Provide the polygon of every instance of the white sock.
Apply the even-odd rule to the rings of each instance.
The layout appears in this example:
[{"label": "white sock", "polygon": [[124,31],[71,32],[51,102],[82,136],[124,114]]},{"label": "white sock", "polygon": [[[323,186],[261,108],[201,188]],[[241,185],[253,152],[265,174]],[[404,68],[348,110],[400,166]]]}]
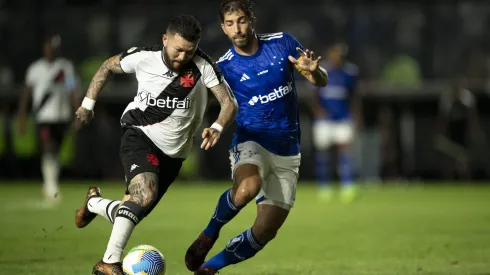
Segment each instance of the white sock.
[{"label": "white sock", "polygon": [[130,211],[132,216],[135,216],[130,209],[122,206],[118,210],[114,223],[110,239],[105,253],[103,258],[103,262],[108,263],[112,263],[121,262],[122,252],[127,243],[130,236],[136,224],[132,219],[131,220],[126,212]]},{"label": "white sock", "polygon": [[87,206],[89,211],[103,217],[109,221],[109,222],[114,223],[114,218],[113,213],[114,209],[118,207],[121,201],[117,201],[101,198],[103,197],[94,197],[90,199],[89,200]]},{"label": "white sock", "polygon": [[53,198],[57,197],[57,193],[59,192],[58,186],[59,166],[58,161],[54,155],[47,153],[42,155],[42,169],[44,184],[43,186],[45,195],[49,197],[49,198]]}]

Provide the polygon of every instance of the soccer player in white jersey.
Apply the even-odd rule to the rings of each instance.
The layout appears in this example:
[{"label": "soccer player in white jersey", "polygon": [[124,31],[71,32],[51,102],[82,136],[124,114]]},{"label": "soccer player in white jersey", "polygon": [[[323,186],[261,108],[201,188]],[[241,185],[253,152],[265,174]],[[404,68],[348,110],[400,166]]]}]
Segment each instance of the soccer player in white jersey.
[{"label": "soccer player in white jersey", "polygon": [[50,204],[59,201],[59,193],[58,180],[59,176],[58,151],[66,130],[72,119],[73,110],[77,108],[79,103],[75,92],[76,86],[76,80],[74,66],[70,60],[60,57],[60,53],[61,39],[59,35],[48,35],[43,43],[43,57],[35,61],[28,67],[26,75],[24,91],[19,100],[19,117],[20,133],[25,135],[28,104],[32,100],[32,111],[37,128],[41,149],[41,169],[44,183],[43,185],[45,201]]},{"label": "soccer player in white jersey", "polygon": [[84,123],[88,123],[93,117],[93,108],[98,95],[107,82],[110,74],[135,73],[138,83],[138,91],[132,102],[127,107],[121,117],[121,124],[124,130],[121,142],[120,155],[125,174],[127,187],[126,194],[121,201],[110,200],[101,197],[100,189],[96,187],[89,188],[82,207],[76,212],[75,221],[78,228],[86,227],[98,215],[102,216],[114,225],[104,258],[93,267],[93,274],[122,275],[121,258],[123,250],[135,226],[152,211],[177,176],[184,160],[190,151],[195,133],[199,128],[206,110],[209,89],[213,92],[221,106],[221,111],[215,123],[203,130],[201,148],[208,149],[216,144],[222,131],[232,123],[237,111],[237,105],[229,87],[214,63],[198,46],[201,34],[200,24],[193,16],[181,15],[171,20],[162,39],[163,45],[145,48],[134,47],[105,61],[93,78],[81,106],[76,113],[78,118]]},{"label": "soccer player in white jersey", "polygon": [[[315,58],[313,52],[304,48],[295,38],[286,33],[256,34],[254,28],[255,19],[251,2],[247,0],[227,0],[222,2],[220,11],[222,29],[233,45],[229,51],[223,55],[217,63],[226,80],[230,85],[239,105],[239,111],[236,118],[237,127],[230,152],[230,156],[234,185],[221,195],[214,213],[208,225],[189,248],[185,257],[186,266],[197,275],[213,275],[228,265],[236,264],[252,257],[274,238],[287,217],[295,202],[297,181],[300,162],[300,128],[294,74],[295,69],[301,72],[305,78],[314,85],[322,87],[328,83],[328,73],[319,66],[320,57]],[[238,214],[240,210],[255,198],[257,205],[257,216],[253,226],[232,239],[222,251],[204,263],[206,256],[218,238],[221,228]]]}]

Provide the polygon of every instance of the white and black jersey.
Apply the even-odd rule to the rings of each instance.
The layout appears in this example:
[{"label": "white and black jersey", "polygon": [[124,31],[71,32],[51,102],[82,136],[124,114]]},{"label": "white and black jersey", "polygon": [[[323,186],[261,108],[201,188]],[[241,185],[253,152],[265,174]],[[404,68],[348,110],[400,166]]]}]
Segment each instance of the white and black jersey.
[{"label": "white and black jersey", "polygon": [[207,106],[208,90],[224,81],[221,73],[209,56],[198,48],[194,57],[189,63],[185,65],[180,73],[176,73],[169,69],[165,63],[162,55],[163,45],[150,47],[134,47],[121,54],[121,69],[127,73],[135,73],[138,83],[138,91],[132,102],[127,106],[121,118],[121,126],[126,127],[135,127],[141,129],[146,136],[161,150],[168,156],[176,158],[185,158],[191,149],[194,135],[200,126]]},{"label": "white and black jersey", "polygon": [[71,92],[76,85],[74,67],[71,61],[63,58],[58,58],[51,62],[44,58],[41,58],[30,65],[27,71],[26,78],[26,85],[32,89],[32,109],[37,123],[43,123],[47,124],[54,123],[65,123],[69,121],[72,115],[71,102]]}]

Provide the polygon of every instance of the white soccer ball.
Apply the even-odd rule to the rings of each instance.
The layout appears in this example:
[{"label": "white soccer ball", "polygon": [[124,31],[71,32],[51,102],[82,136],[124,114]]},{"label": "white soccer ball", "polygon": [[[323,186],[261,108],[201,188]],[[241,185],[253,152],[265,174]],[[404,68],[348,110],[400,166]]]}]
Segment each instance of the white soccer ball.
[{"label": "white soccer ball", "polygon": [[166,263],[163,254],[159,250],[152,246],[148,245],[139,245],[129,250],[123,261],[123,270],[125,275],[164,275],[166,268]]}]

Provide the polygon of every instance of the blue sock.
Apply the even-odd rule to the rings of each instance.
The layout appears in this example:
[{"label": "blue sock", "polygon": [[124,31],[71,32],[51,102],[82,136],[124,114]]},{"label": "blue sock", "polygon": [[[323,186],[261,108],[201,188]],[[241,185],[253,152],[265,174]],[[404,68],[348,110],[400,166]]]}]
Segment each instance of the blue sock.
[{"label": "blue sock", "polygon": [[329,184],[328,180],[329,176],[328,163],[328,151],[321,150],[316,152],[316,160],[315,164],[316,176],[317,181],[320,185],[322,187],[327,187]]},{"label": "blue sock", "polygon": [[350,186],[353,182],[352,160],[351,159],[348,152],[342,151],[341,151],[339,156],[338,163],[338,169],[342,187]]},{"label": "blue sock", "polygon": [[229,189],[223,193],[219,199],[216,207],[215,212],[210,221],[208,225],[204,231],[204,235],[217,239],[219,235],[221,229],[224,225],[230,221],[238,214],[241,209],[233,204],[231,193],[232,189]]},{"label": "blue sock", "polygon": [[227,245],[224,250],[217,254],[205,263],[204,262],[203,267],[210,267],[216,270],[219,270],[229,265],[236,264],[245,260],[251,258],[259,251],[265,246],[260,244],[254,235],[251,228],[229,241]]}]

